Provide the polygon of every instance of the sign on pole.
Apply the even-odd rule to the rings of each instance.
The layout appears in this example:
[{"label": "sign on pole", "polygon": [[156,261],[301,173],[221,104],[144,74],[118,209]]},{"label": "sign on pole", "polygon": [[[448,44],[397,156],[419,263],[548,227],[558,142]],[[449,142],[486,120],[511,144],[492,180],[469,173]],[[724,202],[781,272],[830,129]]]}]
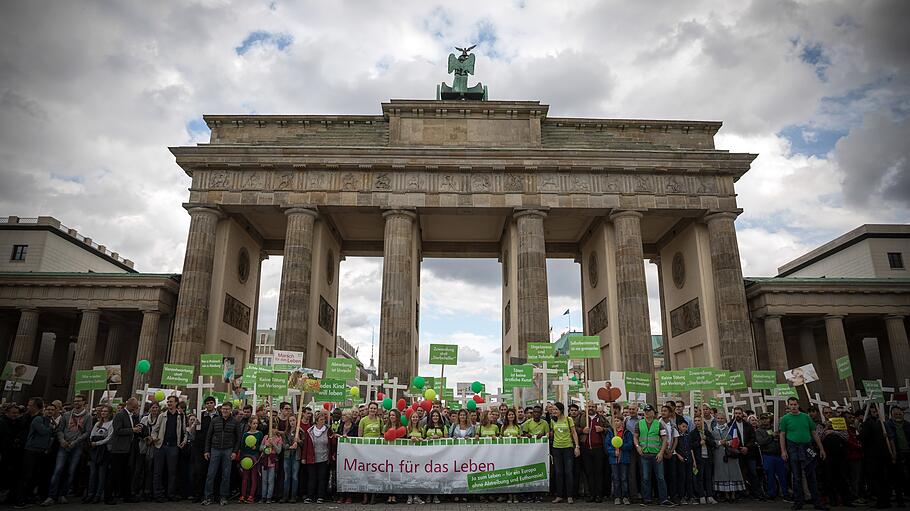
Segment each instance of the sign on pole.
[{"label": "sign on pole", "polygon": [[863,387],[871,402],[878,404],[882,404],[885,402],[884,393],[882,386],[881,381],[877,380],[862,380]]},{"label": "sign on pole", "polygon": [[283,372],[261,371],[257,373],[256,389],[257,395],[261,396],[282,397],[288,395],[288,375]]},{"label": "sign on pole", "polygon": [[632,392],[647,393],[652,391],[652,378],[651,374],[638,372],[626,371],[625,373],[625,384],[627,391]]},{"label": "sign on pole", "polygon": [[777,383],[777,372],[772,370],[767,371],[759,370],[754,370],[752,373],[752,388],[758,390],[769,390],[774,388]]},{"label": "sign on pole", "polygon": [[725,388],[728,390],[739,390],[746,389],[747,385],[744,371],[731,371],[728,376],[727,384]]},{"label": "sign on pole", "polygon": [[321,402],[340,403],[345,402],[349,395],[346,380],[328,379],[329,378],[321,380],[319,392],[316,394],[315,399]]},{"label": "sign on pole", "polygon": [[76,392],[100,390],[107,390],[107,373],[105,369],[90,370],[76,370],[75,387]]},{"label": "sign on pole", "polygon": [[223,376],[223,360],[224,358],[222,354],[202,354],[200,360],[200,375],[205,376]]},{"label": "sign on pole", "polygon": [[185,386],[192,383],[194,368],[192,365],[171,364],[164,364],[162,368],[161,384],[164,386]]},{"label": "sign on pole", "polygon": [[533,387],[533,366],[529,365],[504,365],[502,374],[503,388],[506,392],[511,392],[513,388],[529,388]]},{"label": "sign on pole", "polygon": [[39,367],[20,363],[7,361],[5,366],[1,376],[0,374],[0,380],[10,381],[27,385],[31,385]]},{"label": "sign on pole", "polygon": [[325,375],[325,379],[348,381],[356,379],[357,365],[354,359],[339,357],[331,357],[327,359]]},{"label": "sign on pole", "polygon": [[844,356],[836,359],[836,365],[839,379],[845,380],[853,376],[852,367],[849,356]]},{"label": "sign on pole", "polygon": [[569,352],[569,359],[581,359],[594,358],[599,359],[601,355],[600,350],[600,336],[571,336],[568,338]]},{"label": "sign on pole", "polygon": [[686,384],[687,388],[695,390],[716,390],[715,375],[715,369],[711,368],[697,367],[695,368],[689,368],[684,370],[686,374]]},{"label": "sign on pole", "polygon": [[555,345],[550,343],[528,343],[528,353],[527,360],[531,363],[541,363],[545,360],[549,362],[551,360],[555,357]]},{"label": "sign on pole", "polygon": [[671,393],[684,392],[687,388],[687,373],[682,370],[678,371],[658,371],[657,374],[659,388],[661,392]]},{"label": "sign on pole", "polygon": [[458,345],[448,344],[430,344],[429,362],[430,364],[453,365],[457,365],[458,351]]},{"label": "sign on pole", "polygon": [[280,350],[275,350],[273,355],[272,368],[273,371],[292,371],[303,366],[303,352]]}]

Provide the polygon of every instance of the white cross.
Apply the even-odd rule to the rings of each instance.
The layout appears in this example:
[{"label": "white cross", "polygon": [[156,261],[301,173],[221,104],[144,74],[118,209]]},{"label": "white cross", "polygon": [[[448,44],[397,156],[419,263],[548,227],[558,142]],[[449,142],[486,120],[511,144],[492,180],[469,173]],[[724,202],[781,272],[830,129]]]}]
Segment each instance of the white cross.
[{"label": "white cross", "polygon": [[849,400],[853,402],[858,404],[859,409],[861,409],[871,400],[871,396],[863,396],[862,392],[857,389],[855,397],[850,397]]},{"label": "white cross", "polygon": [[252,396],[252,403],[253,411],[254,415],[257,411],[257,409],[258,395],[256,389],[256,384],[254,383],[252,391],[249,391],[245,392],[245,397],[248,396]]},{"label": "white cross", "polygon": [[205,383],[205,377],[200,374],[197,378],[197,383],[186,384],[187,389],[197,389],[196,414],[200,419],[197,423],[197,430],[201,430],[201,414],[203,407],[203,396],[205,389],[214,389],[215,385],[212,383]]},{"label": "white cross", "polygon": [[520,408],[524,408],[524,402],[522,396],[522,389],[518,387],[513,387],[513,406]]},{"label": "white cross", "polygon": [[[722,399],[723,407],[728,419],[732,413],[733,399],[734,398],[733,394],[726,392],[722,386],[720,392],[717,396]],[[729,404],[727,398],[730,398]]]},{"label": "white cross", "polygon": [[373,379],[373,374],[368,371],[366,380],[356,380],[355,383],[358,387],[362,386],[366,388],[365,402],[369,403],[375,399],[374,389],[378,389],[382,387],[383,383],[382,381]]},{"label": "white cross", "polygon": [[498,394],[493,394],[489,395],[489,399],[496,399],[497,404],[505,404],[507,398],[512,397],[512,394],[506,394],[502,392],[502,388],[498,388]]},{"label": "white cross", "polygon": [[148,400],[149,395],[153,395],[155,393],[149,391],[149,386],[146,382],[143,389],[136,390],[136,394],[141,395],[140,406],[140,416],[144,415],[145,407]]},{"label": "white cross", "polygon": [[830,406],[830,403],[821,400],[820,395],[817,391],[814,395],[814,399],[810,398],[809,403],[816,406],[821,410],[824,407]]},{"label": "white cross", "polygon": [[762,391],[753,391],[752,387],[747,387],[747,392],[740,395],[740,397],[748,400],[748,407],[755,411],[759,410],[763,413],[767,413],[767,406]]},{"label": "white cross", "polygon": [[[703,401],[703,392],[700,390],[691,390],[689,393],[689,402],[693,409],[694,410],[696,406],[699,406],[701,405],[701,401]],[[700,402],[696,405],[696,399]],[[695,397],[698,396],[698,399]]]},{"label": "white cross", "polygon": [[581,413],[586,414],[587,412],[586,406],[587,402],[585,398],[584,392],[579,392],[578,396],[578,400],[580,408]]},{"label": "white cross", "polygon": [[397,403],[399,390],[407,390],[409,387],[409,385],[403,384],[398,384],[398,376],[391,378],[390,377],[387,381],[383,386],[384,389],[391,389],[392,398],[393,406]]},{"label": "white cross", "polygon": [[288,392],[288,397],[290,398],[292,405],[292,410],[297,410],[297,398],[302,394],[301,390],[297,389],[298,388],[289,387]]},{"label": "white cross", "polygon": [[462,388],[460,392],[455,394],[455,401],[461,403],[461,409],[466,409],[467,403],[468,401],[472,401],[472,397],[469,397],[469,390],[471,389],[466,388]]},{"label": "white cross", "polygon": [[543,360],[541,368],[534,367],[533,374],[538,374],[542,375],[542,380],[541,403],[542,405],[546,404],[547,399],[548,383],[548,374],[558,374],[558,369],[549,369],[546,360]]},{"label": "white cross", "polygon": [[569,395],[569,389],[574,383],[568,375],[569,374],[564,374],[560,379],[553,382],[552,385],[555,387],[559,387],[558,400],[568,405]]},{"label": "white cross", "polygon": [[657,396],[658,399],[660,403],[664,403],[671,400],[676,400],[674,399],[678,396],[674,393],[662,393]]},{"label": "white cross", "polygon": [[783,402],[786,403],[789,397],[780,395],[772,392],[772,395],[765,397],[766,401],[770,401],[773,403],[774,427],[775,432],[779,430],[779,422],[781,417],[778,412],[779,412],[779,403]]}]

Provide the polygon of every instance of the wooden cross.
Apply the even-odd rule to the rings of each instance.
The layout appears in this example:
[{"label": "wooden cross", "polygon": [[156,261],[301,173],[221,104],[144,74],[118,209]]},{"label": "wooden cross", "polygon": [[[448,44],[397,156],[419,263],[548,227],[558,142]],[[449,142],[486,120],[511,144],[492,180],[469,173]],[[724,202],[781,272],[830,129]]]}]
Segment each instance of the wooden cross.
[{"label": "wooden cross", "polygon": [[[722,399],[724,411],[728,418],[732,415],[732,408],[734,405],[733,401],[734,397],[732,393],[727,393],[722,386],[718,397]],[[729,403],[727,398],[730,398]]]},{"label": "wooden cross", "polygon": [[773,392],[771,395],[766,397],[766,401],[770,401],[773,403],[774,425],[774,430],[776,433],[779,429],[779,424],[781,417],[779,413],[780,410],[778,405],[782,402],[786,403],[789,398],[788,396],[783,396]]},{"label": "wooden cross", "polygon": [[288,397],[290,398],[292,406],[292,410],[297,410],[297,398],[302,394],[301,390],[297,388],[289,387],[288,392]]},{"label": "wooden cross", "polygon": [[398,376],[391,378],[390,377],[387,381],[383,386],[384,389],[391,389],[391,396],[394,407],[396,402],[397,404],[399,390],[407,390],[410,386],[406,384],[398,384]]},{"label": "wooden cross", "polygon": [[371,372],[367,372],[367,380],[356,380],[355,383],[358,387],[366,387],[365,402],[369,403],[370,402],[375,400],[375,394],[374,389],[378,389],[382,387],[383,381],[373,379],[373,375]]},{"label": "wooden cross", "polygon": [[467,409],[467,402],[472,401],[472,397],[469,396],[470,389],[466,388],[462,388],[461,391],[455,394],[455,401],[461,403],[461,409]]},{"label": "wooden cross", "polygon": [[660,405],[666,402],[671,400],[675,401],[677,396],[677,394],[673,393],[662,393],[657,396]]},{"label": "wooden cross", "polygon": [[498,388],[498,394],[490,394],[489,397],[492,402],[492,399],[496,399],[497,404],[505,404],[507,398],[512,397],[512,394],[506,394],[502,392],[502,388]]},{"label": "wooden cross", "polygon": [[574,383],[568,375],[569,374],[564,374],[561,379],[554,381],[552,385],[559,388],[558,399],[565,404],[568,405],[569,395],[569,389]]},{"label": "wooden cross", "polygon": [[853,402],[858,404],[859,410],[866,406],[867,403],[871,400],[871,396],[863,396],[862,392],[857,389],[855,397],[850,397],[849,400]]},{"label": "wooden cross", "polygon": [[762,414],[767,412],[767,405],[762,392],[760,391],[753,391],[752,387],[747,387],[747,392],[740,395],[740,397],[747,400],[749,408],[755,411],[761,410]]},{"label": "wooden cross", "polygon": [[814,395],[814,400],[810,396],[809,403],[818,407],[820,412],[823,407],[830,406],[830,403],[821,400],[820,395],[817,391]]},{"label": "wooden cross", "polygon": [[548,382],[548,374],[558,374],[558,370],[548,368],[547,360],[543,360],[541,368],[533,367],[533,374],[538,374],[542,375],[541,405],[545,405],[547,400]]},{"label": "wooden cross", "polygon": [[185,386],[189,389],[197,389],[196,414],[198,419],[196,429],[201,430],[201,415],[203,408],[203,396],[205,389],[214,389],[215,385],[212,383],[205,383],[205,377],[200,374],[197,378],[197,383],[192,383]]},{"label": "wooden cross", "polygon": [[149,391],[149,386],[146,382],[143,389],[136,390],[136,394],[141,396],[140,405],[140,416],[144,415],[146,403],[148,400],[149,395],[153,395],[155,393]]}]

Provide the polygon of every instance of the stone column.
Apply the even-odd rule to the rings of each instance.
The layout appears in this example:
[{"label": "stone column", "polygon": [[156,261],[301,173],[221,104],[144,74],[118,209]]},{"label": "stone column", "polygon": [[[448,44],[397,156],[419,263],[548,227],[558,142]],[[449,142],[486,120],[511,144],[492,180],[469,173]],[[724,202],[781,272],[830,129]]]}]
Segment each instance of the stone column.
[{"label": "stone column", "polygon": [[209,207],[195,207],[188,210],[191,218],[183,270],[175,315],[175,320],[170,357],[171,362],[198,366],[200,357],[205,346],[215,247],[216,229],[221,213],[216,209]]},{"label": "stone column", "polygon": [[764,318],[755,317],[752,320],[753,337],[755,341],[756,351],[756,362],[758,368],[767,370],[770,365],[767,341],[765,333]]},{"label": "stone column", "polygon": [[108,334],[106,339],[104,355],[103,356],[103,365],[115,365],[119,363],[119,357],[123,325],[116,323],[111,323],[108,328]]},{"label": "stone column", "polygon": [[413,284],[413,265],[414,223],[416,219],[416,212],[397,209],[385,211],[382,215],[385,219],[380,331],[379,375],[387,372],[390,376],[396,376],[402,381],[410,381],[416,368],[412,362],[417,339],[412,338],[414,301],[412,294]]},{"label": "stone column", "polygon": [[311,286],[311,273],[314,226],[317,215],[316,210],[305,208],[291,208],[286,210],[287,224],[276,327],[275,349],[303,352],[305,361],[309,337],[309,321]]},{"label": "stone column", "polygon": [[885,317],[885,321],[893,365],[898,382],[899,387],[904,385],[903,381],[910,373],[910,345],[904,321],[904,316],[893,315]]},{"label": "stone column", "polygon": [[[142,321],[140,329],[139,338],[135,362],[137,363],[141,360],[147,360],[154,365],[158,363],[155,356],[155,347],[158,337],[160,318],[160,312],[151,310],[142,311]],[[133,385],[134,389],[142,389],[146,383],[151,384],[151,371],[142,375],[136,371],[135,379]]]},{"label": "stone column", "polygon": [[721,362],[722,368],[730,370],[745,370],[748,378],[755,367],[754,348],[746,300],[738,245],[734,223],[737,213],[731,212],[718,212],[705,216],[708,228],[717,315]]},{"label": "stone column", "polygon": [[637,211],[616,211],[609,216],[614,226],[616,240],[617,302],[619,321],[619,336],[622,366],[625,371],[645,372],[653,374],[653,353],[651,348],[650,325],[647,290],[644,268],[640,221],[643,215]]},{"label": "stone column", "polygon": [[768,369],[782,372],[790,369],[786,349],[786,344],[781,322],[781,315],[769,315],[764,318],[764,335],[766,343],[766,350],[768,358]]},{"label": "stone column", "polygon": [[650,261],[657,266],[658,274],[659,304],[659,308],[664,358],[663,370],[672,370],[673,362],[672,363],[673,354],[670,349],[669,343],[670,339],[670,332],[668,331],[665,319],[666,315],[664,290],[663,271],[660,257],[658,256]]},{"label": "stone column", "polygon": [[67,397],[68,399],[75,394],[75,381],[77,371],[91,369],[93,366],[93,359],[97,341],[100,316],[100,311],[97,309],[82,309],[80,328],[76,344],[73,364],[70,379],[70,383]]},{"label": "stone column", "polygon": [[[828,344],[831,362],[834,368],[834,373],[836,376],[836,360],[849,354],[843,322],[844,315],[828,315],[824,317]],[[837,384],[838,396],[839,401],[849,396],[855,396],[855,388],[853,378],[845,380],[838,380]]]},{"label": "stone column", "polygon": [[543,220],[548,215],[545,211],[537,209],[522,209],[514,213],[518,238],[517,265],[516,269],[517,279],[516,285],[518,300],[517,307],[518,335],[518,357],[526,357],[528,342],[549,342],[549,319],[545,240]]},{"label": "stone column", "polygon": [[13,349],[10,361],[28,364],[33,364],[35,358],[36,346],[36,339],[38,332],[38,325],[39,313],[37,309],[28,308],[26,309],[21,309],[20,318],[13,345]]}]

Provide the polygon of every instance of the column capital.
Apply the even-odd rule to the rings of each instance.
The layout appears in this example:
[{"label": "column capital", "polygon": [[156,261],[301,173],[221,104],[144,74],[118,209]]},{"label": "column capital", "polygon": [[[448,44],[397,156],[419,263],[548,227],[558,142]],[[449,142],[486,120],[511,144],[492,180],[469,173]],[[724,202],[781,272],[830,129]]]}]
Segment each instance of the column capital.
[{"label": "column capital", "polygon": [[545,219],[548,215],[548,210],[545,208],[514,208],[512,216],[516,219],[525,216],[538,216]]},{"label": "column capital", "polygon": [[382,215],[385,219],[393,216],[404,216],[412,219],[416,219],[417,215],[416,210],[410,209],[398,208],[389,209],[383,210]]},{"label": "column capital", "polygon": [[846,316],[842,314],[829,314],[824,316],[825,321],[830,320],[843,320]]},{"label": "column capital", "polygon": [[300,207],[296,206],[294,207],[290,207],[284,210],[285,215],[288,216],[301,214],[305,215],[309,215],[315,218],[318,217],[318,213],[315,208],[307,207]]},{"label": "column capital", "polygon": [[38,313],[39,309],[35,307],[20,307],[18,310],[22,313],[27,313],[25,312],[32,313]]},{"label": "column capital", "polygon": [[96,313],[100,314],[101,313],[101,309],[96,307],[84,307],[86,308],[81,308],[79,309],[80,313],[84,314],[89,313]]},{"label": "column capital", "polygon": [[144,315],[159,315],[159,316],[163,313],[159,310],[155,309],[140,309],[140,313]]},{"label": "column capital", "polygon": [[742,209],[737,209],[735,210],[709,210],[703,218],[705,222],[710,222],[715,220],[724,219],[729,219],[734,222],[736,219],[743,211]]},{"label": "column capital", "polygon": [[906,316],[898,314],[890,314],[885,316],[885,320],[888,321],[888,320],[895,321],[903,321]]},{"label": "column capital", "polygon": [[775,319],[779,320],[781,319],[783,315],[781,314],[768,314],[762,317],[765,319]]},{"label": "column capital", "polygon": [[190,215],[207,214],[215,216],[219,220],[226,217],[219,207],[211,205],[189,204],[184,204],[184,207]]},{"label": "column capital", "polygon": [[630,210],[613,210],[608,216],[610,221],[614,221],[618,219],[630,217],[634,217],[640,219],[643,217],[643,212],[638,210]]},{"label": "column capital", "polygon": [[649,262],[658,266],[662,265],[661,264],[661,258],[659,255],[650,259]]}]

